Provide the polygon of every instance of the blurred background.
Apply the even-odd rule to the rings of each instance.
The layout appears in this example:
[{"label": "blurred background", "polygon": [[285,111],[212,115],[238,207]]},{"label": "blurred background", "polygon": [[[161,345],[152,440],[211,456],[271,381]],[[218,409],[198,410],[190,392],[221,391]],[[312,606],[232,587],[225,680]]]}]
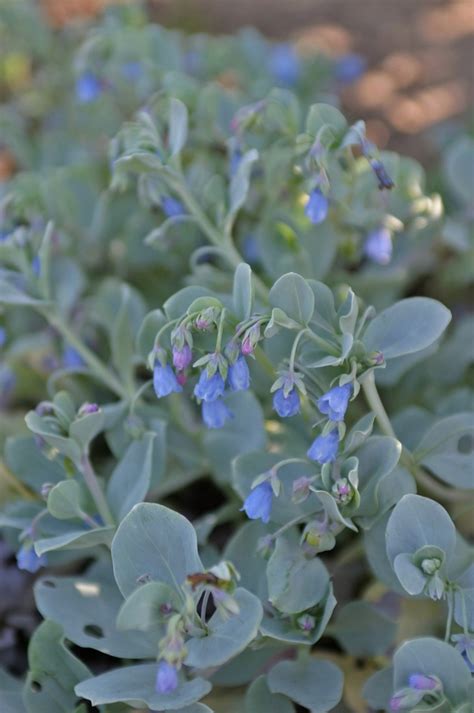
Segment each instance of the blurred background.
[{"label": "blurred background", "polygon": [[[335,58],[357,54],[367,63],[359,79],[342,89],[342,106],[349,116],[366,120],[370,137],[382,148],[390,148],[415,157],[426,166],[434,160],[438,127],[448,120],[455,121],[470,112],[474,98],[474,1],[470,0],[294,0],[287,2],[276,0],[148,0],[150,14],[158,23],[191,32],[230,33],[247,26],[253,26],[270,38],[294,42],[300,54],[311,54],[318,50]],[[39,0],[53,25],[59,26],[99,13],[110,0]]]}]

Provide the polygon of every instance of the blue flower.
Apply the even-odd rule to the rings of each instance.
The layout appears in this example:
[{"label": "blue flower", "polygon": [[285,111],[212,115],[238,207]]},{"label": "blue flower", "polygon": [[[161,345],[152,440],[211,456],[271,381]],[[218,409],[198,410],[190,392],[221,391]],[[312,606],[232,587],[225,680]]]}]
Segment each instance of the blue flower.
[{"label": "blue flower", "polygon": [[173,370],[169,364],[162,366],[158,360],[154,365],[153,383],[155,392],[158,398],[164,397],[173,392],[181,392],[182,388],[178,381],[176,376]]},{"label": "blue flower", "polygon": [[173,365],[178,371],[182,371],[186,369],[190,364],[192,360],[192,351],[188,344],[184,344],[181,349],[175,346],[172,351]]},{"label": "blue flower", "polygon": [[390,262],[392,255],[392,238],[388,229],[384,228],[378,228],[370,233],[367,237],[364,246],[364,251],[367,257],[374,262],[381,265],[385,265]]},{"label": "blue flower", "polygon": [[85,363],[80,354],[70,345],[66,345],[63,352],[63,366],[67,368],[72,368],[81,367],[85,365]]},{"label": "blue flower", "polygon": [[185,213],[185,209],[180,201],[169,196],[164,196],[161,200],[161,206],[166,216],[169,218],[182,215]]},{"label": "blue flower", "polygon": [[275,80],[279,84],[287,86],[293,86],[299,79],[301,69],[300,60],[293,46],[287,43],[281,43],[274,46],[271,51],[269,59],[269,69]]},{"label": "blue flower", "polygon": [[388,191],[394,187],[394,183],[387,171],[384,165],[380,160],[374,159],[370,159],[370,164],[373,171],[378,181],[378,186],[379,190],[387,189]]},{"label": "blue flower", "polygon": [[32,270],[34,275],[38,278],[40,276],[41,268],[41,262],[40,258],[37,254],[33,259],[31,265]]},{"label": "blue flower", "polygon": [[366,60],[358,54],[348,54],[341,57],[336,63],[335,72],[336,79],[340,82],[345,84],[349,84],[356,81],[365,71],[367,64]]},{"label": "blue flower", "polygon": [[158,693],[164,694],[168,694],[174,691],[178,686],[178,673],[176,668],[165,660],[161,660],[158,665],[155,688]]},{"label": "blue flower", "polygon": [[338,450],[339,438],[337,429],[333,429],[329,434],[318,436],[314,441],[307,452],[307,456],[312,460],[316,461],[322,464],[334,461],[336,458]]},{"label": "blue flower", "polygon": [[305,207],[305,214],[313,224],[321,224],[326,218],[328,213],[329,203],[327,198],[318,187],[311,192],[308,202]]},{"label": "blue flower", "polygon": [[243,356],[240,356],[234,363],[229,366],[228,375],[228,383],[231,390],[236,391],[245,390],[249,388],[250,384],[250,375],[248,366],[246,360]]},{"label": "blue flower", "polygon": [[24,570],[34,573],[47,564],[47,559],[45,555],[38,556],[35,551],[32,543],[28,544],[24,544],[18,551],[16,556],[18,568]]},{"label": "blue flower", "polygon": [[4,327],[0,327],[0,347],[2,347],[5,345],[7,337],[7,333],[5,328]]},{"label": "blue flower", "polygon": [[206,369],[201,372],[201,373],[198,381],[194,389],[194,395],[199,399],[203,401],[211,402],[222,396],[224,392],[225,384],[224,380],[218,371],[213,376],[209,377]]},{"label": "blue flower", "polygon": [[90,103],[96,100],[100,96],[102,89],[101,82],[93,72],[89,71],[84,71],[78,78],[76,82],[76,97],[80,103]]},{"label": "blue flower", "polygon": [[338,422],[343,420],[347,409],[349,400],[352,393],[352,384],[345,384],[342,386],[335,386],[318,399],[317,406],[321,413],[328,416],[330,420]]},{"label": "blue flower", "polygon": [[273,407],[280,417],[284,418],[293,416],[299,413],[300,409],[300,399],[298,391],[295,387],[293,387],[286,398],[284,394],[284,388],[280,387],[273,395]]},{"label": "blue flower", "polygon": [[266,481],[253,488],[245,500],[241,511],[245,511],[247,515],[250,519],[261,519],[264,524],[269,522],[272,507],[273,491],[269,482]]},{"label": "blue flower", "polygon": [[233,414],[221,398],[219,398],[211,402],[207,401],[202,401],[202,414],[203,420],[207,428],[216,429],[222,428],[228,420],[232,418]]},{"label": "blue flower", "polygon": [[472,673],[474,673],[474,637],[468,636],[464,634],[457,634],[452,636],[452,641],[455,642],[455,647],[461,654],[467,665]]}]

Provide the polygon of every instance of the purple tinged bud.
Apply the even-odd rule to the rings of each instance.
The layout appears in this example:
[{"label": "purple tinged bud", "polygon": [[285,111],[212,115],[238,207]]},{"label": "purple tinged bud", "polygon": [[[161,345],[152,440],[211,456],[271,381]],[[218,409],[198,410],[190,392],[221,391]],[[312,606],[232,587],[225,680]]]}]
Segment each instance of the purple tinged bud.
[{"label": "purple tinged bud", "polygon": [[173,347],[172,354],[173,364],[175,368],[179,371],[183,371],[191,364],[192,360],[192,351],[188,344],[184,344],[183,348]]},{"label": "purple tinged bud", "polygon": [[328,199],[318,187],[311,192],[305,208],[305,214],[310,221],[314,224],[321,224],[326,218],[328,213],[329,205]]},{"label": "purple tinged bud", "polygon": [[173,692],[178,686],[178,674],[177,669],[165,660],[161,660],[158,665],[156,681],[156,691],[161,694],[168,694]]},{"label": "purple tinged bud", "polygon": [[390,700],[389,707],[390,705],[390,710],[394,712],[400,711],[402,709],[404,696],[393,696]]},{"label": "purple tinged bud", "polygon": [[183,215],[185,212],[184,208],[181,202],[169,196],[164,196],[161,200],[161,206],[165,215],[169,218]]},{"label": "purple tinged bud", "polygon": [[32,543],[28,544],[24,544],[18,551],[16,556],[18,568],[24,570],[34,573],[47,564],[47,559],[45,555],[38,556],[35,551]]},{"label": "purple tinged bud", "polygon": [[383,163],[379,160],[375,159],[371,159],[370,162],[371,167],[378,181],[378,187],[380,191],[385,189],[389,190],[394,187],[394,183],[391,178],[387,172]]},{"label": "purple tinged bud", "polygon": [[337,502],[343,505],[347,504],[352,500],[354,493],[353,488],[346,478],[341,478],[334,484],[332,488],[332,492]]},{"label": "purple tinged bud", "polygon": [[153,383],[155,392],[158,398],[161,398],[166,396],[173,392],[178,393],[182,391],[182,386],[180,385],[174,372],[169,364],[162,366],[158,360],[154,365]]},{"label": "purple tinged bud", "polygon": [[440,688],[440,681],[436,677],[429,675],[421,674],[419,673],[410,675],[409,680],[409,687],[416,690],[425,691],[430,691],[435,690]]},{"label": "purple tinged bud", "polygon": [[261,519],[264,524],[269,522],[272,508],[273,496],[273,491],[270,482],[266,481],[256,486],[249,494],[245,500],[241,511],[245,511],[247,515],[250,519]]},{"label": "purple tinged bud", "polygon": [[301,476],[293,482],[292,491],[292,499],[294,503],[300,503],[306,500],[310,493],[310,487],[312,480],[306,476]]},{"label": "purple tinged bud", "polygon": [[208,402],[214,401],[223,395],[225,387],[225,382],[218,370],[210,378],[206,369],[204,369],[201,373],[198,381],[194,389],[194,395],[200,400]]},{"label": "purple tinged bud", "polygon": [[91,403],[85,402],[80,408],[78,412],[78,416],[80,417],[86,415],[92,414],[93,413],[97,413],[100,409],[100,407],[95,403]]},{"label": "purple tinged bud", "polygon": [[337,429],[333,429],[328,435],[320,435],[315,439],[307,452],[307,456],[311,459],[322,464],[334,461],[336,459],[338,450],[339,438]]},{"label": "purple tinged bud", "polygon": [[41,497],[45,500],[47,500],[49,493],[54,486],[54,484],[52,483],[47,482],[42,484],[40,492],[41,493]]},{"label": "purple tinged bud", "polygon": [[228,372],[228,382],[229,386],[232,391],[239,391],[248,389],[250,385],[250,375],[247,363],[243,356],[239,356],[237,360],[232,364],[230,364]]},{"label": "purple tinged bud", "polygon": [[273,398],[273,407],[280,417],[284,418],[293,416],[299,413],[300,409],[300,397],[297,389],[294,386],[285,398],[284,387],[282,387],[275,391]]},{"label": "purple tinged bud", "polygon": [[220,397],[213,401],[202,401],[202,418],[207,428],[214,429],[219,429],[223,427],[227,421],[233,418],[233,414]]},{"label": "purple tinged bud", "polygon": [[78,101],[84,104],[94,102],[100,95],[102,90],[102,86],[100,81],[94,73],[90,71],[85,71],[80,75],[76,81],[76,96]]},{"label": "purple tinged bud", "polygon": [[316,622],[314,617],[310,615],[304,614],[297,619],[297,623],[300,629],[304,632],[309,632],[313,630]]},{"label": "purple tinged bud", "polygon": [[364,246],[364,254],[373,262],[382,265],[386,265],[391,261],[393,248],[391,235],[388,229],[382,227],[371,232],[366,239]]},{"label": "purple tinged bud", "polygon": [[350,397],[352,394],[353,388],[351,384],[345,384],[342,386],[335,386],[318,399],[317,406],[322,414],[327,415],[330,420],[338,422],[343,420],[347,409]]}]

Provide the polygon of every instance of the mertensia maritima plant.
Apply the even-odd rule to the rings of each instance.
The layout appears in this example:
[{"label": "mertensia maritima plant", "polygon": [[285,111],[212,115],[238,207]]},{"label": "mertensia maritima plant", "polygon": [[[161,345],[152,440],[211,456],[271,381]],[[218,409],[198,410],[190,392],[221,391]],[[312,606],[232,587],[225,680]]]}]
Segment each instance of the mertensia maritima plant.
[{"label": "mertensia maritima plant", "polygon": [[416,161],[378,150],[367,137],[363,120],[350,124],[336,106],[338,89],[364,66],[353,56],[338,65],[322,56],[301,56],[290,45],[272,44],[250,29],[228,38],[188,36],[150,24],[136,5],[108,11],[97,24],[52,34],[28,2],[0,6],[0,37],[5,36],[10,70],[3,78],[2,147],[15,169],[0,187],[1,400],[3,453],[0,476],[5,483],[0,518],[2,537],[15,549],[18,568],[35,573],[34,596],[42,621],[29,642],[27,676],[0,672],[0,704],[5,713],[155,711],[277,713],[364,710],[468,713],[472,710],[474,655],[474,565],[472,535],[474,420],[472,409],[472,318],[466,310],[467,262],[472,259],[466,179],[474,143],[466,136],[448,146],[444,170],[450,214],[446,219],[441,196],[428,194],[423,169]]}]

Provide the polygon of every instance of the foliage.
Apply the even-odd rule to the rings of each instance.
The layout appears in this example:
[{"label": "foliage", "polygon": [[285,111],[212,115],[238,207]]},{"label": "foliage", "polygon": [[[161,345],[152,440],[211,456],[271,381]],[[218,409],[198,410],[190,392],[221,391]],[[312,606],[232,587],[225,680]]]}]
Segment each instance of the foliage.
[{"label": "foliage", "polygon": [[[0,700],[5,710],[84,712],[90,704],[103,713],[140,709],[197,713],[219,709],[219,694],[239,710],[325,713],[353,700],[353,658],[363,659],[373,675],[358,692],[373,709],[469,713],[472,696],[474,559],[460,508],[472,503],[472,318],[463,314],[463,291],[443,290],[446,236],[464,230],[466,148],[450,147],[445,169],[461,214],[445,219],[440,195],[426,196],[424,171],[416,162],[378,149],[367,139],[363,121],[350,125],[336,106],[332,63],[321,57],[300,57],[288,45],[272,45],[250,29],[233,38],[188,37],[150,24],[136,6],[108,11],[98,25],[52,35],[27,2],[0,6],[0,36],[9,37],[7,61],[23,56],[28,75],[3,71],[2,139],[18,170],[1,185],[0,299],[3,323],[2,404],[25,417],[26,427],[4,423],[2,472],[11,488],[0,513],[3,535],[17,550],[18,567],[34,572],[47,567],[34,585],[36,606],[44,619],[29,643],[29,672],[23,682],[1,673]],[[401,607],[416,607],[419,600],[437,613],[408,641]],[[344,574],[366,552],[373,586],[362,590]],[[84,651],[95,651],[94,667]],[[453,254],[466,247],[451,243]]]}]

